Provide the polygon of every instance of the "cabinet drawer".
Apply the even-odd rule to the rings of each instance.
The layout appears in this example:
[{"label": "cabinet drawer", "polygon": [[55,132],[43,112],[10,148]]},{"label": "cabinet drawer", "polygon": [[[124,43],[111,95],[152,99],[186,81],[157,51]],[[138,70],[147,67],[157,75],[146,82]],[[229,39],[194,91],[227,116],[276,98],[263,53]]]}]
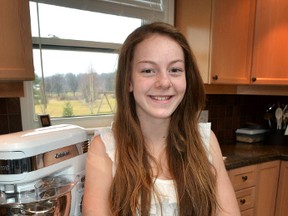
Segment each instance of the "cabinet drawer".
[{"label": "cabinet drawer", "polygon": [[242,190],[236,191],[236,195],[237,201],[241,212],[242,211],[243,211],[254,207],[255,199],[255,187],[251,187],[251,188],[244,189]]},{"label": "cabinet drawer", "polygon": [[254,208],[250,209],[242,211],[241,212],[241,216],[254,216]]},{"label": "cabinet drawer", "polygon": [[229,172],[229,176],[232,184],[235,191],[250,187],[257,185],[256,184],[256,173],[257,165],[250,165],[252,166],[248,166],[230,170]]}]

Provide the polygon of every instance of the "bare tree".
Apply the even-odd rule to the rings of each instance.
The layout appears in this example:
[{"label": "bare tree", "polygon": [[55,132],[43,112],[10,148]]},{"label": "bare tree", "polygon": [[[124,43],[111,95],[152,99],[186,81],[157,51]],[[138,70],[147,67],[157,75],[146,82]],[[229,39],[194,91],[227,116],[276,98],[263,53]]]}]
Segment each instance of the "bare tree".
[{"label": "bare tree", "polygon": [[73,94],[75,98],[75,94],[78,88],[78,81],[76,75],[72,73],[69,73],[65,75],[65,79],[66,79],[67,86],[73,93]]},{"label": "bare tree", "polygon": [[87,74],[82,74],[78,76],[82,77],[80,78],[81,82],[80,87],[81,91],[86,103],[89,105],[90,113],[91,114],[93,114],[93,108],[98,95],[98,76],[96,72],[93,72],[93,70],[91,66]]},{"label": "bare tree", "polygon": [[52,77],[52,88],[54,91],[55,92],[56,92],[59,97],[61,92],[62,93],[64,88],[63,88],[65,81],[63,74],[57,74],[53,76]]}]

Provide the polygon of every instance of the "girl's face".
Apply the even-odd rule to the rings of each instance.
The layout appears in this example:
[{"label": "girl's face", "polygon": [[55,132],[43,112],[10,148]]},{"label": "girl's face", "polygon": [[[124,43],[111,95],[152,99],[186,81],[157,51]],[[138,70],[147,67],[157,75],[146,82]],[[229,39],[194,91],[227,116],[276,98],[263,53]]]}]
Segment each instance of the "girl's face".
[{"label": "girl's face", "polygon": [[133,94],[136,102],[136,110],[140,119],[155,118],[162,119],[169,118],[181,102],[184,96],[186,88],[185,66],[183,50],[178,43],[169,37],[157,34],[155,34],[140,43],[135,47],[134,57],[132,63],[132,76],[130,86],[130,90]]}]

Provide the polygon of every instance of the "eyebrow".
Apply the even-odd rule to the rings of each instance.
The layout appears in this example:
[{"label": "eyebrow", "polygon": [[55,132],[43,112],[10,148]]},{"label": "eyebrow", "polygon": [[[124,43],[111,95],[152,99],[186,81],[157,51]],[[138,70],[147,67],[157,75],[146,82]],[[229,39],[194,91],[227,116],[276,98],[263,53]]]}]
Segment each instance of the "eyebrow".
[{"label": "eyebrow", "polygon": [[[156,66],[157,63],[153,61],[147,60],[142,60],[138,62],[135,64],[147,63],[151,64],[155,64]],[[171,61],[169,64],[169,65],[174,64],[178,62],[180,62],[184,63],[184,60],[180,59],[178,59]]]}]

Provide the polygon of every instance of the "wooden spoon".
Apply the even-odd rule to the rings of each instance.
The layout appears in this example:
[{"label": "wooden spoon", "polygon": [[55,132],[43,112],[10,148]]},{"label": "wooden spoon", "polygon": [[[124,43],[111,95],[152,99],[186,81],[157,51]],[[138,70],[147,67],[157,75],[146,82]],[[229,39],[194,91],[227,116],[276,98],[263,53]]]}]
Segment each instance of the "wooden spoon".
[{"label": "wooden spoon", "polygon": [[282,118],[283,112],[281,108],[279,107],[278,107],[275,112],[275,116],[277,121],[277,129],[282,129],[282,126],[281,128],[282,124]]}]

